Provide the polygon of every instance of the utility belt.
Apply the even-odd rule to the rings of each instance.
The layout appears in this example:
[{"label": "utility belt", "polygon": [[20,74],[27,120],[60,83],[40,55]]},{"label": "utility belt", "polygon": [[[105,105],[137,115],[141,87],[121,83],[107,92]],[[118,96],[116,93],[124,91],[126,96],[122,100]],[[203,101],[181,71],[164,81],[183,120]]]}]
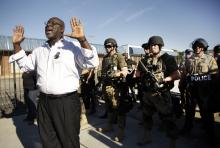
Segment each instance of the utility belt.
[{"label": "utility belt", "polygon": [[40,95],[46,98],[46,97],[54,99],[52,98],[56,99],[59,98],[63,98],[73,95],[77,94],[77,91],[73,91],[75,92],[72,92],[64,94],[60,94],[56,95],[52,94],[46,94],[42,92],[40,92]]},{"label": "utility belt", "polygon": [[124,78],[120,77],[107,77],[103,78],[104,85],[105,84],[112,84],[116,85],[122,83],[126,81],[126,78],[122,77]]}]

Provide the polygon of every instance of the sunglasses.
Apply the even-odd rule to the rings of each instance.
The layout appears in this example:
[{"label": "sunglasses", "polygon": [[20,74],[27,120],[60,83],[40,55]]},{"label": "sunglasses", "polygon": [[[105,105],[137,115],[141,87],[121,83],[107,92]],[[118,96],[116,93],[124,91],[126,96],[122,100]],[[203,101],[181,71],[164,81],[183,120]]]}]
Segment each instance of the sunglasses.
[{"label": "sunglasses", "polygon": [[49,26],[53,27],[57,25],[61,26],[63,25],[59,23],[54,21],[50,21],[52,22],[45,22],[44,25],[45,23],[45,27],[49,27]]},{"label": "sunglasses", "polygon": [[105,45],[105,48],[111,48],[115,46],[109,45]]}]

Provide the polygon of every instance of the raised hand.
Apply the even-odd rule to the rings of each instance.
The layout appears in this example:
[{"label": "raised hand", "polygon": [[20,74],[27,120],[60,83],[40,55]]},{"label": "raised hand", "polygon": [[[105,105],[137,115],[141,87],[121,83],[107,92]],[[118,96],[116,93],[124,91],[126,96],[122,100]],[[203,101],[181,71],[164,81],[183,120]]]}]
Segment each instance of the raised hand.
[{"label": "raised hand", "polygon": [[73,33],[64,35],[71,38],[79,39],[79,40],[85,37],[84,34],[83,26],[81,22],[79,22],[81,21],[76,19],[78,18],[73,17],[70,22],[71,28],[72,28],[72,32]]},{"label": "raised hand", "polygon": [[16,29],[13,29],[13,33],[12,40],[13,44],[20,44],[24,39],[24,27],[21,25],[19,25],[14,28]]}]

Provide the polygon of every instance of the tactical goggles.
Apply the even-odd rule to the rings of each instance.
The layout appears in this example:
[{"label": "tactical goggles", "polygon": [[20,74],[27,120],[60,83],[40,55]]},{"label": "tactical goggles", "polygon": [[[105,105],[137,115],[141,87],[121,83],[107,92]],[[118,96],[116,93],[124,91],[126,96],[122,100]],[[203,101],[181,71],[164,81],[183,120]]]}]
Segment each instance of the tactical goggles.
[{"label": "tactical goggles", "polygon": [[107,48],[111,48],[115,46],[109,45],[105,45],[106,50]]}]

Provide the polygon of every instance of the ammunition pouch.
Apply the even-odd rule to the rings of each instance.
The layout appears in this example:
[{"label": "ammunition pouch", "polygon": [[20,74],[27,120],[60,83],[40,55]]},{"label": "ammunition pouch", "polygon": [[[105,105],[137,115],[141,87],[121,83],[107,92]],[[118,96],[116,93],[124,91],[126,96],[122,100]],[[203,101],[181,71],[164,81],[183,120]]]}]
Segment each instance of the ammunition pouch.
[{"label": "ammunition pouch", "polygon": [[143,89],[144,91],[148,91],[163,92],[170,91],[173,87],[174,86],[173,82],[169,83],[164,83],[160,82],[162,83],[155,82],[150,84],[144,85],[143,84]]},{"label": "ammunition pouch", "polygon": [[152,91],[163,91],[168,89],[167,84],[163,83],[162,78],[161,81],[159,81],[155,78],[152,78],[152,75],[148,76],[150,75],[145,75],[143,78],[142,83],[144,90],[149,91],[147,90]]}]

